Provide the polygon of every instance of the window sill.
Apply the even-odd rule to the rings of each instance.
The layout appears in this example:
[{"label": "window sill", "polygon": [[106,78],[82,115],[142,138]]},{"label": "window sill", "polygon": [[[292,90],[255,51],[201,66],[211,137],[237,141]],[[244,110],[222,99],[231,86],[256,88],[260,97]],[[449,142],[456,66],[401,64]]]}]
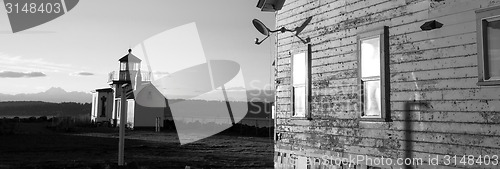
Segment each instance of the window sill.
[{"label": "window sill", "polygon": [[290,119],[295,120],[312,120],[312,118],[308,117],[293,116],[291,117],[290,118]]},{"label": "window sill", "polygon": [[361,120],[359,121],[374,122],[392,122],[392,120],[387,118],[375,118],[363,117],[358,118]]},{"label": "window sill", "polygon": [[497,80],[493,81],[480,81],[476,83],[478,86],[500,86],[500,80]]}]

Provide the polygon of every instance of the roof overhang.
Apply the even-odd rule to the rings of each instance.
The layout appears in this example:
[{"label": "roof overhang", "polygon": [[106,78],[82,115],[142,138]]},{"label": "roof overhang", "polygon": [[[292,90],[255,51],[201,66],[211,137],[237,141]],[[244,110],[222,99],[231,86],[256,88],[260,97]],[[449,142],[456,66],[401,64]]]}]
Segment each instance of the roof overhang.
[{"label": "roof overhang", "polygon": [[103,88],[99,89],[95,89],[95,92],[113,92],[113,89],[111,88]]},{"label": "roof overhang", "polygon": [[268,12],[274,12],[282,9],[283,6],[285,2],[285,0],[259,0],[257,6],[255,6],[261,9],[261,11]]}]

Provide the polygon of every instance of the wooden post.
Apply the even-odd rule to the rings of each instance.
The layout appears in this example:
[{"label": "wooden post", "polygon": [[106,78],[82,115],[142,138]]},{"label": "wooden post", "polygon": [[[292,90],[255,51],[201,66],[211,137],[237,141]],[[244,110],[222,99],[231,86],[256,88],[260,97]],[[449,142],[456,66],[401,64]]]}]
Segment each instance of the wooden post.
[{"label": "wooden post", "polygon": [[126,100],[126,93],[125,88],[126,84],[125,84],[121,86],[122,90],[121,95],[121,108],[120,113],[119,140],[119,144],[118,161],[118,165],[120,166],[124,166],[124,142],[126,117],[126,105],[127,107]]},{"label": "wooden post", "polygon": [[266,118],[268,119],[268,126],[267,124],[268,130],[268,136],[270,139],[272,134],[271,125],[271,118],[270,120],[267,116]]},{"label": "wooden post", "polygon": [[235,125],[235,122],[231,107],[229,102],[225,87],[224,85],[220,86],[222,87],[223,94],[225,99],[226,104],[230,117],[232,125]]},{"label": "wooden post", "polygon": [[258,121],[256,118],[255,123],[255,130],[256,128],[255,132],[256,130],[256,136],[258,136]]},{"label": "wooden post", "polygon": [[160,123],[160,117],[156,117],[156,123],[155,128],[155,132],[160,132],[160,126],[161,128]]}]

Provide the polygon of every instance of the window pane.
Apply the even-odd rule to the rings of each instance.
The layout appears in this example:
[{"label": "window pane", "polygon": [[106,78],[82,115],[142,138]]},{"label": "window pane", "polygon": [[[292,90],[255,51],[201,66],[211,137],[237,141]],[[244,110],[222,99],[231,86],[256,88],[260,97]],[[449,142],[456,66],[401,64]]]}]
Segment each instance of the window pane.
[{"label": "window pane", "polygon": [[127,63],[125,62],[121,62],[120,65],[120,70],[126,70],[126,67]]},{"label": "window pane", "polygon": [[306,76],[306,57],[305,53],[301,53],[293,56],[293,78],[292,77],[293,83],[294,85],[303,84],[305,84]]},{"label": "window pane", "polygon": [[364,115],[367,116],[380,116],[381,114],[381,95],[380,84],[380,80],[375,80],[377,81],[365,81],[363,82],[364,96]]},{"label": "window pane", "polygon": [[500,80],[500,20],[496,20],[498,21],[492,21],[487,23],[487,34],[486,32],[487,38],[487,57],[488,71],[489,77],[485,77],[489,80],[490,79],[496,79]]},{"label": "window pane", "polygon": [[369,39],[363,40],[361,42],[361,64],[362,68],[361,69],[362,77],[366,77],[379,76],[380,74],[380,48],[381,50],[380,41],[380,36],[377,36],[377,37]]},{"label": "window pane", "polygon": [[306,92],[306,91],[304,86],[300,87],[295,87],[294,90],[294,116],[305,117],[306,98],[305,96]]}]

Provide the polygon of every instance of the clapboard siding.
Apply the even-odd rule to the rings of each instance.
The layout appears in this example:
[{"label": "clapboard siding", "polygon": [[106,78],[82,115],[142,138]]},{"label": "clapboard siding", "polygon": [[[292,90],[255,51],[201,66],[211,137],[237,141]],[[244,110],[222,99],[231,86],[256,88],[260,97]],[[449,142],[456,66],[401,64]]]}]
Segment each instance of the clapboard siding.
[{"label": "clapboard siding", "polygon": [[[278,33],[276,75],[277,86],[276,101],[277,118],[276,129],[280,136],[276,142],[276,155],[281,160],[288,158],[285,154],[293,154],[304,157],[319,158],[323,155],[344,157],[348,155],[366,155],[374,157],[400,158],[404,157],[423,158],[426,163],[429,156],[439,156],[442,163],[444,155],[484,155],[500,155],[500,87],[481,87],[476,85],[478,73],[476,21],[475,10],[486,7],[500,5],[500,0],[312,0],[287,0],[282,10],[277,13],[276,20],[277,28],[284,27],[291,29],[299,25],[308,17],[313,16],[312,21],[299,36],[311,38],[312,49],[311,64],[311,99],[310,104],[312,120],[292,118],[291,67],[291,55],[300,51],[307,51],[306,46],[291,33]],[[360,90],[357,83],[358,73],[357,38],[359,33],[383,27],[389,26],[389,69],[391,122],[366,122],[359,119],[359,104]],[[431,20],[436,20],[444,24],[442,28],[425,32],[419,28],[424,22]],[[498,168],[498,166],[489,166],[445,165],[441,163],[439,167],[446,168]],[[282,168],[294,167],[279,161],[275,165]],[[420,166],[413,166],[419,168],[427,168]]]}]

